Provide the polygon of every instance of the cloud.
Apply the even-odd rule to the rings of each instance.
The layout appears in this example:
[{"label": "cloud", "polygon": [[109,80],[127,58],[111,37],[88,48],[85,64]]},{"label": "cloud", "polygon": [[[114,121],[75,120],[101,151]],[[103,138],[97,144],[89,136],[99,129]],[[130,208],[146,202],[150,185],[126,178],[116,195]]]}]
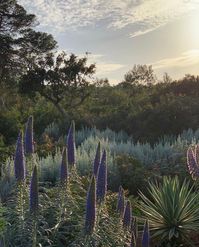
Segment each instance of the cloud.
[{"label": "cloud", "polygon": [[81,27],[95,26],[101,21],[106,22],[107,28],[116,29],[124,28],[128,26],[132,27],[130,36],[133,37],[145,34],[172,21],[186,13],[187,13],[194,9],[199,8],[199,0],[122,0],[59,0],[19,0],[19,2],[25,6],[29,11],[33,11],[37,16],[41,25],[50,28],[59,32],[71,29],[77,29]]},{"label": "cloud", "polygon": [[101,54],[92,54],[88,55],[88,62],[91,63],[95,63],[96,65],[96,76],[106,76],[106,74],[108,74],[112,72],[117,71],[125,67],[126,65],[118,63],[114,63],[111,61],[107,61],[106,56]]},{"label": "cloud", "polygon": [[160,60],[154,63],[152,63],[153,67],[153,69],[173,68],[182,68],[192,66],[198,64],[199,64],[199,49],[194,49],[196,50],[190,50],[182,53],[179,57],[167,58]]}]

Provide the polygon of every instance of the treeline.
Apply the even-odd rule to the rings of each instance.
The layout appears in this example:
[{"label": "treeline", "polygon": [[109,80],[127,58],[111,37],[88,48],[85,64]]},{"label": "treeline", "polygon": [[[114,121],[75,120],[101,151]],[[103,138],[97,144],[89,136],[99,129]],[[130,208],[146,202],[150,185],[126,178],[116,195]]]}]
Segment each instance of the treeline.
[{"label": "treeline", "polygon": [[179,80],[172,80],[166,73],[162,81],[158,81],[151,66],[141,65],[136,65],[124,76],[124,80],[117,85],[110,85],[107,79],[100,80],[95,78],[95,64],[88,65],[87,57],[80,58],[73,54],[56,53],[57,44],[52,35],[35,31],[36,18],[33,14],[28,14],[24,8],[18,4],[16,0],[0,1],[0,146],[13,144],[16,139],[18,129],[22,127],[29,115],[33,115],[35,120],[34,124],[36,137],[41,135],[47,126],[54,123],[59,127],[60,135],[64,134],[72,119],[75,120],[77,128],[82,126],[95,127],[102,129],[108,127],[116,131],[122,130],[133,136],[135,141],[148,142],[153,143],[165,135],[176,135],[189,128],[196,130],[199,126],[199,77],[188,75]]}]

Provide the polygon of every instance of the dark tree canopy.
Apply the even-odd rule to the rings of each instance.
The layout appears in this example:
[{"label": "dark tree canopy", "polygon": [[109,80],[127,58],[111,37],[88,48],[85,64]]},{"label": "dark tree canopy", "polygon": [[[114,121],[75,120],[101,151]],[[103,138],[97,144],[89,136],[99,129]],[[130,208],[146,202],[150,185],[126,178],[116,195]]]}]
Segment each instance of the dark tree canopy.
[{"label": "dark tree canopy", "polygon": [[68,56],[64,53],[61,53],[56,56],[52,53],[48,53],[45,57],[38,59],[33,69],[29,70],[22,78],[20,84],[20,91],[26,94],[33,95],[37,92],[48,100],[54,104],[62,115],[65,115],[66,110],[79,106],[89,95],[90,83],[93,75],[95,71],[95,65],[93,64],[87,66],[87,57],[79,58],[73,54]]},{"label": "dark tree canopy", "polygon": [[37,32],[32,29],[35,24],[36,26],[36,20],[35,15],[28,14],[24,8],[18,4],[16,0],[0,0],[0,83],[11,81],[17,74],[26,71],[26,69],[34,64],[35,57],[43,54],[52,50],[56,46],[56,42],[52,36],[46,33],[41,32]]}]

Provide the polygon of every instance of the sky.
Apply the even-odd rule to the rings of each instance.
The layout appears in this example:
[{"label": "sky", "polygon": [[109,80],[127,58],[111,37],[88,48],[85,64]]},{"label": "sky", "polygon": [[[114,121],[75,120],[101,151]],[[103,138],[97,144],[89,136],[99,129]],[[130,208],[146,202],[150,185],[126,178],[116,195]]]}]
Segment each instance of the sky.
[{"label": "sky", "polygon": [[52,34],[58,42],[59,50],[64,50],[67,54],[74,53],[79,56],[83,56],[87,53],[88,59],[90,63],[96,62],[96,76],[99,78],[108,78],[110,83],[115,84],[122,81],[126,73],[136,64],[143,64],[152,65],[155,73],[160,80],[166,71],[172,78],[177,79],[181,78],[186,74],[192,74],[199,75],[199,0],[98,0],[19,0],[18,2],[24,6],[28,12],[34,13],[37,17],[39,24],[38,29]]}]

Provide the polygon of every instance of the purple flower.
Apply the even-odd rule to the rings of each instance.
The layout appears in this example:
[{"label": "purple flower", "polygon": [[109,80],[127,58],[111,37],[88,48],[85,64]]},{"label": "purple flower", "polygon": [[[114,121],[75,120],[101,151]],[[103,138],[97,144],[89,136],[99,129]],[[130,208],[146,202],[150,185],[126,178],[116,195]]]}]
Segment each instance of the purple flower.
[{"label": "purple flower", "polygon": [[123,217],[124,211],[124,206],[125,200],[124,191],[121,185],[119,188],[118,196],[117,207],[117,211],[120,215],[120,217]]},{"label": "purple flower", "polygon": [[132,218],[131,227],[131,231],[135,238],[135,242],[137,240],[138,236],[138,229],[137,218],[135,217]]},{"label": "purple flower", "polygon": [[195,147],[195,159],[197,164],[199,164],[199,145],[198,143]]},{"label": "purple flower", "polygon": [[142,247],[149,247],[149,227],[148,222],[146,219],[143,231],[142,240]]},{"label": "purple flower", "polygon": [[196,159],[193,151],[191,147],[189,147],[187,151],[187,163],[188,169],[190,174],[194,180],[198,178],[199,176],[199,167],[196,161]]},{"label": "purple flower", "polygon": [[61,183],[63,183],[67,184],[68,178],[68,168],[67,155],[66,148],[64,148],[63,151],[62,155],[62,159],[60,173],[60,177]]},{"label": "purple flower", "polygon": [[86,206],[86,213],[85,226],[85,230],[86,234],[92,234],[95,226],[96,212],[96,186],[95,177],[93,176],[91,180],[91,181],[87,195]]},{"label": "purple flower", "polygon": [[35,166],[33,170],[33,172],[30,185],[30,211],[34,213],[36,213],[38,209],[38,180],[37,171],[37,167]]},{"label": "purple flower", "polygon": [[74,121],[72,121],[71,126],[70,126],[67,138],[67,143],[68,159],[68,164],[72,166],[74,166],[76,162],[75,159],[75,154],[76,150],[75,143],[75,125]]},{"label": "purple flower", "polygon": [[15,154],[14,163],[15,177],[18,182],[20,182],[24,180],[25,178],[25,159],[24,154],[23,139],[23,135],[21,131],[20,130],[18,137],[17,143],[16,146],[16,150]]},{"label": "purple flower", "polygon": [[124,228],[129,229],[130,229],[131,225],[131,220],[132,214],[131,205],[130,201],[127,201],[124,213],[123,220],[123,224]]},{"label": "purple flower", "polygon": [[30,116],[28,119],[27,124],[26,122],[25,138],[24,142],[25,146],[25,152],[26,154],[30,154],[34,153],[34,148],[33,133],[33,116]]},{"label": "purple flower", "polygon": [[107,173],[106,156],[106,152],[104,149],[101,160],[99,167],[97,179],[97,200],[100,204],[103,200],[104,201],[107,189]]},{"label": "purple flower", "polygon": [[95,157],[93,165],[93,173],[96,179],[97,176],[100,163],[100,148],[101,150],[100,146],[100,142],[99,141],[97,148]]}]

